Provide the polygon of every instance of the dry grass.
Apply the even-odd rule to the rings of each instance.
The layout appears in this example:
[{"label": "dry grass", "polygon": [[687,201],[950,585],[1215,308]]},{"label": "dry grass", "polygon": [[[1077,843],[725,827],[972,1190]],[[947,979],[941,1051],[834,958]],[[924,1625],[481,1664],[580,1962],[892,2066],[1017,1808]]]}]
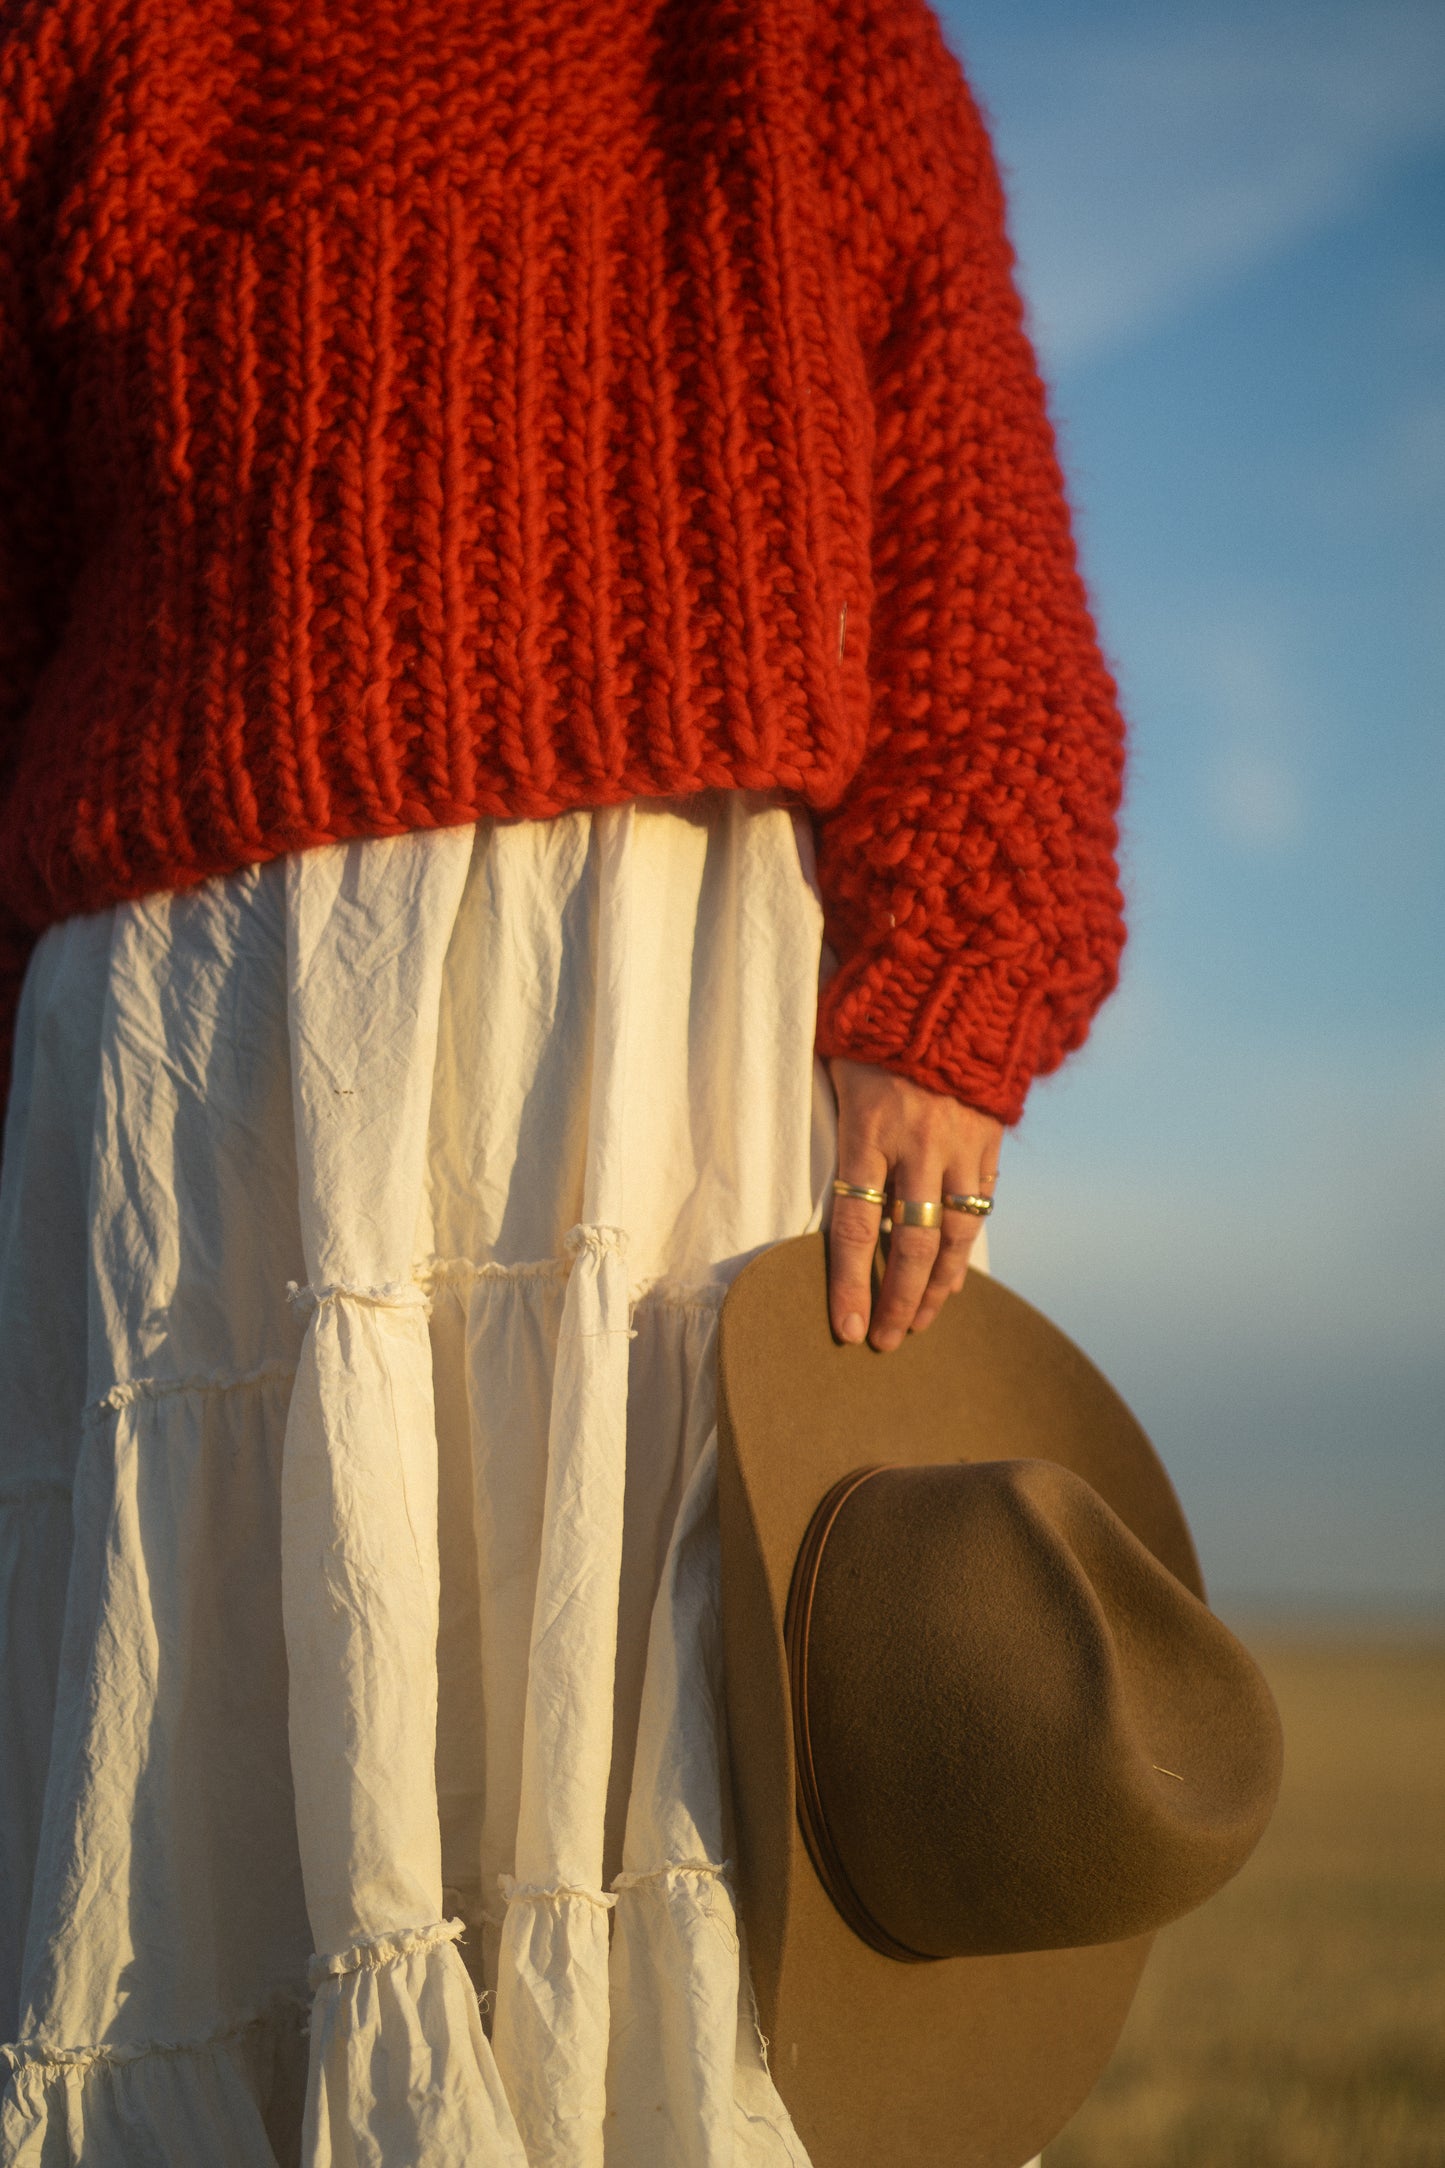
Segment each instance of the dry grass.
[{"label": "dry grass", "polygon": [[1378,1642],[1268,1640],[1245,1631],[1269,1678],[1285,1724],[1287,1765],[1282,1799],[1264,1841],[1241,1875],[1208,1906],[1160,1936],[1116,2056],[1087,2105],[1046,2153],[1046,2168],[1441,2168],[1445,2161],[1445,1640]]}]

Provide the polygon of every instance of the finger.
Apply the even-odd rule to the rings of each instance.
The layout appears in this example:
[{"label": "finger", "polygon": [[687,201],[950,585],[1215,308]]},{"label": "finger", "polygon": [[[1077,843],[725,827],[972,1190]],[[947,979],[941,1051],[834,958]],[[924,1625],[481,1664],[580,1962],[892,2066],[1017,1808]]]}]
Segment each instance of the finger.
[{"label": "finger", "polygon": [[[833,1194],[828,1238],[830,1319],[835,1333],[846,1342],[861,1343],[867,1333],[872,1296],[871,1269],[882,1217],[882,1205]],[[882,1187],[887,1177],[887,1159],[880,1147],[864,1142],[856,1143],[840,1134],[839,1177],[857,1186]]]},{"label": "finger", "polygon": [[[885,1352],[899,1345],[913,1320],[932,1273],[940,1245],[940,1228],[898,1224],[890,1232],[886,1267],[875,1308],[870,1336],[873,1347]],[[908,1200],[940,1199],[942,1178],[941,1157],[903,1159],[893,1171],[889,1192]]]},{"label": "finger", "polygon": [[[973,1249],[984,1223],[984,1217],[945,1205],[942,1213],[941,1240],[929,1283],[921,1300],[912,1328],[915,1334],[928,1328],[949,1295],[962,1289]],[[980,1167],[968,1169],[954,1163],[946,1168],[941,1188],[948,1193],[992,1196],[997,1179],[997,1162],[988,1174]]]}]

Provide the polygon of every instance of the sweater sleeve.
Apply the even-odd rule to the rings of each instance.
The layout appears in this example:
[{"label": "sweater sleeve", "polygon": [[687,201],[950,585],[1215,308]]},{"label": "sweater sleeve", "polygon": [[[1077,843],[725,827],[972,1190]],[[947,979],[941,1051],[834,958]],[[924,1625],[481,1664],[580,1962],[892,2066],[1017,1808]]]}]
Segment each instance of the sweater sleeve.
[{"label": "sweater sleeve", "polygon": [[1115,856],[1124,730],[1079,573],[1055,444],[1015,282],[999,174],[982,118],[927,0],[838,0],[829,139],[844,247],[851,253],[875,413],[869,741],[842,801],[818,817],[818,872],[829,932],[841,965],[820,996],[817,1050],[881,1065],[1015,1123],[1030,1083],[1082,1043],[1096,1009],[1116,983],[1124,932]]}]

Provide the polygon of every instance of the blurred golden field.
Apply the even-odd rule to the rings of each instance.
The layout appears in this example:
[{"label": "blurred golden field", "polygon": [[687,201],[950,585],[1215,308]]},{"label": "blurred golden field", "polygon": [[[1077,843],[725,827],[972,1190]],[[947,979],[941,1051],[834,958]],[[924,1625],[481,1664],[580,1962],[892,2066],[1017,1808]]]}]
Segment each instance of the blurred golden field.
[{"label": "blurred golden field", "polygon": [[1261,1845],[1240,1876],[1206,1907],[1160,1936],[1115,2057],[1089,2102],[1045,2154],[1045,2168],[1441,2168],[1445,2161],[1445,1636],[1284,1638],[1244,1624],[1240,1631],[1270,1678],[1286,1727],[1286,1776],[1279,1806]]}]

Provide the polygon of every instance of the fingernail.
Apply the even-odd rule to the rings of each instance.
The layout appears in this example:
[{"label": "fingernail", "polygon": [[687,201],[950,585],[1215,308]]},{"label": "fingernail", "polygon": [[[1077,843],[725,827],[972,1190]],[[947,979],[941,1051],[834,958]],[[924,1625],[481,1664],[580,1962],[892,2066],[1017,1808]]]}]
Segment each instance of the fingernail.
[{"label": "fingernail", "polygon": [[842,1337],[846,1342],[857,1343],[863,1339],[865,1327],[863,1318],[858,1313],[850,1313],[845,1317],[842,1327]]}]

